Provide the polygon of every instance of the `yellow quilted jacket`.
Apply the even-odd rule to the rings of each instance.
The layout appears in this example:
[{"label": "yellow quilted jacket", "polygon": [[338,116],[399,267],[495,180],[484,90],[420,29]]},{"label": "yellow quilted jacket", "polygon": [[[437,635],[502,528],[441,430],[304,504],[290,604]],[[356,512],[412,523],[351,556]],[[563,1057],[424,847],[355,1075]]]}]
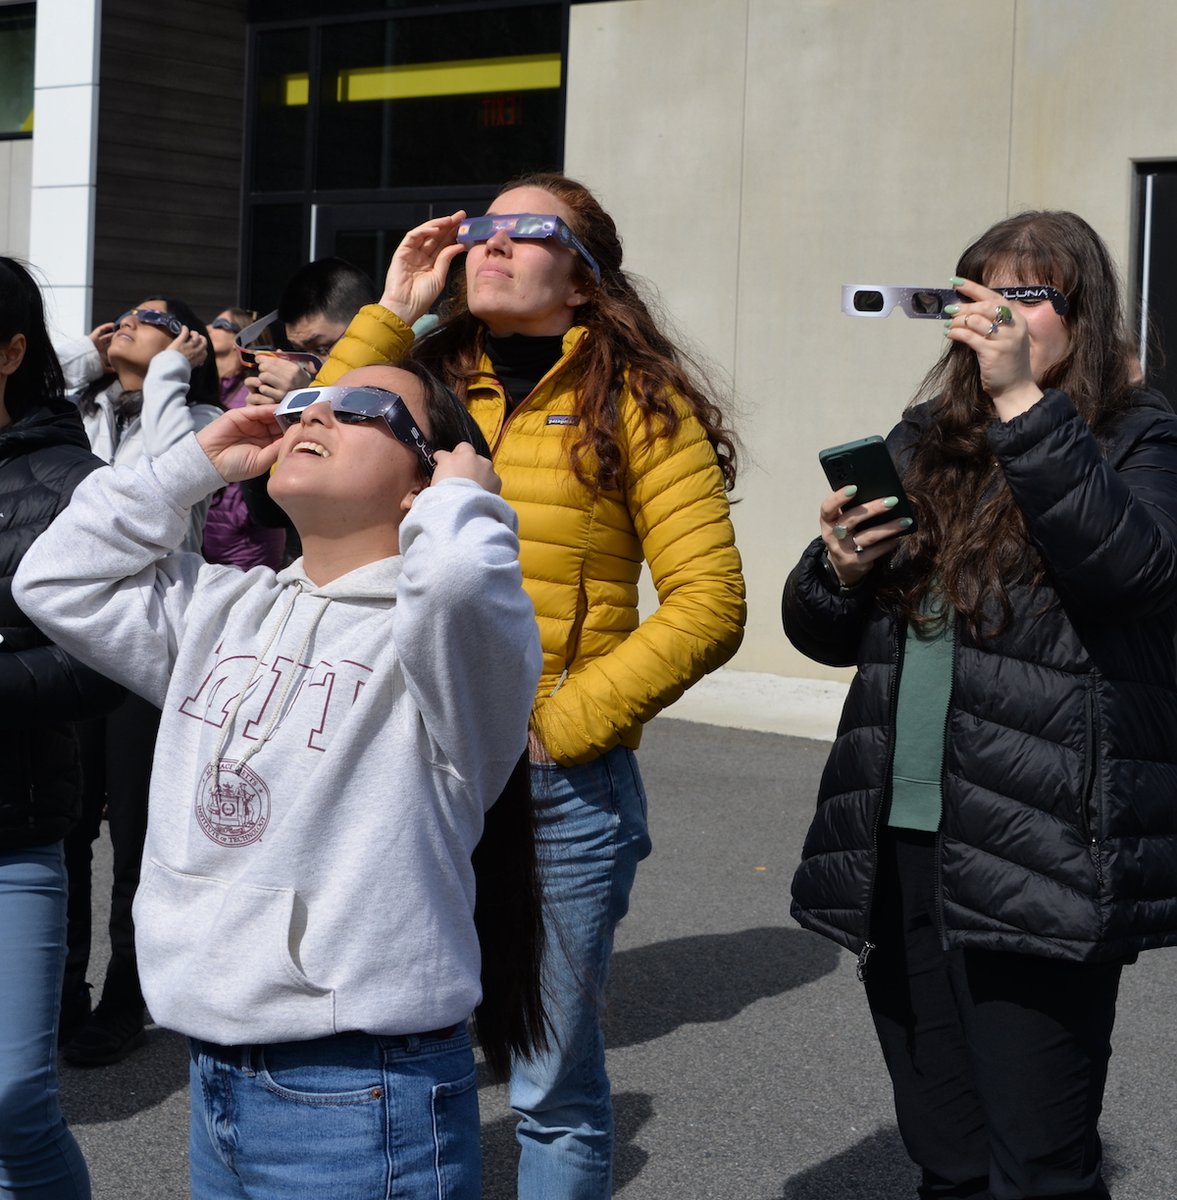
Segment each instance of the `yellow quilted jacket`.
[{"label": "yellow quilted jacket", "polygon": [[[469,386],[466,403],[491,446],[504,497],[518,513],[524,583],[536,611],[544,657],[533,720],[551,757],[564,766],[587,762],[619,744],[636,749],[643,725],[705,674],[729,660],[741,642],[745,617],[744,584],[721,474],[702,425],[686,411],[673,437],[648,438],[636,405],[626,394],[620,404],[626,468],[623,490],[593,493],[568,468],[567,442],[575,424],[573,394],[561,384],[562,368],[586,332],[577,326],[564,335],[564,355],[509,417],[503,390],[484,359],[484,375]],[[399,362],[412,343],[412,331],[386,309],[373,305],[358,313],[317,379],[328,385],[352,368],[377,362]],[[660,606],[639,624],[638,581],[643,558],[649,563]]]}]

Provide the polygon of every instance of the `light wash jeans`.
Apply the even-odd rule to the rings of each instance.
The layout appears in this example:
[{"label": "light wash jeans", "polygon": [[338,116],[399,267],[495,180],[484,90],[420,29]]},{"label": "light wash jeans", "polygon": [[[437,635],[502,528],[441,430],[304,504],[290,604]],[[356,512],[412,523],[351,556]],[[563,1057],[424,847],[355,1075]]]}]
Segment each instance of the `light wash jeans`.
[{"label": "light wash jeans", "polygon": [[66,950],[65,934],[67,887],[61,842],[50,845],[0,854],[0,1198],[26,1200],[77,1200],[91,1196],[88,1174],[82,1155],[62,1116],[59,1105],[56,1060],[56,1034]]},{"label": "light wash jeans", "polygon": [[510,1103],[521,1117],[516,1130],[521,1147],[518,1200],[604,1200],[612,1195],[613,1115],[601,1027],[601,1011],[615,928],[626,912],[638,862],[650,853],[645,792],[633,752],[619,746],[593,762],[574,767],[533,764],[532,785],[536,805],[548,945],[545,969],[545,997],[551,1029],[551,1049],[536,1059],[515,1063],[510,1082]]},{"label": "light wash jeans", "polygon": [[354,1032],[311,1041],[230,1047],[191,1041],[190,1169],[194,1200],[480,1200],[480,1128],[475,1067],[469,1034],[463,1024],[448,1036],[379,1037]]}]

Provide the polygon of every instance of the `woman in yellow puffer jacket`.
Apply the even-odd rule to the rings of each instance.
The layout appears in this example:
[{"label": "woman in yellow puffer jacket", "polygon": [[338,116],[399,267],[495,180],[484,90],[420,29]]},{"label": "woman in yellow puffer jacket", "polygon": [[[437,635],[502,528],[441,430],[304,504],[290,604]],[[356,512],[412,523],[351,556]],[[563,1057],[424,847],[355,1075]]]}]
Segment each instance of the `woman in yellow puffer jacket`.
[{"label": "woman in yellow puffer jacket", "polygon": [[[599,1013],[615,926],[625,913],[638,861],[649,853],[645,796],[635,758],[643,724],[738,649],[744,624],[744,587],[725,494],[735,482],[734,440],[682,356],[658,327],[621,267],[622,249],[613,221],[586,188],[562,175],[532,175],[506,187],[480,219],[459,212],[411,230],[393,256],[380,304],[361,309],[318,379],[327,385],[356,365],[414,357],[428,365],[462,396],[488,439],[506,498],[518,513],[524,583],[536,609],[544,656],[531,733],[532,771],[544,864],[551,1050],[512,1072],[511,1104],[520,1114],[519,1200],[598,1200],[612,1195],[612,1114]],[[465,270],[438,328],[416,341],[410,327],[440,296],[452,260],[467,250]],[[639,622],[638,579],[643,560],[648,562],[660,604]]]}]

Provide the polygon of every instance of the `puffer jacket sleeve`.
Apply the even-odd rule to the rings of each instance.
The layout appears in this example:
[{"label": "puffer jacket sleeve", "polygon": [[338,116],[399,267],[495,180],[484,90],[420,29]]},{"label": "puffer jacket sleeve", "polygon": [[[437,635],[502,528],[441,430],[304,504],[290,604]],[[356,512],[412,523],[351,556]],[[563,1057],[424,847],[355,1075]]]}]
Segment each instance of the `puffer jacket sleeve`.
[{"label": "puffer jacket sleeve", "polygon": [[536,714],[545,744],[555,761],[568,765],[586,762],[619,744],[619,728],[648,721],[704,675],[728,661],[741,644],[745,619],[744,583],[721,472],[703,426],[683,409],[677,430],[670,436],[649,437],[632,400],[622,409],[629,447],[626,485],[628,505],[659,600],[659,607],[610,652],[575,671]]},{"label": "puffer jacket sleeve", "polygon": [[1064,393],[1049,389],[1039,403],[1007,423],[993,423],[988,439],[1026,521],[1029,537],[1047,566],[1053,585],[1072,616],[1121,622],[1149,617],[1177,603],[1177,417],[1159,408],[1138,408],[1125,419],[1134,431],[1113,463],[1104,457],[1094,436]]},{"label": "puffer jacket sleeve", "polygon": [[124,697],[124,689],[54,645],[42,645],[0,655],[0,696],[6,715],[6,724],[11,728],[40,728],[49,722],[74,721],[98,716],[113,709]]},{"label": "puffer jacket sleeve", "polygon": [[334,346],[328,359],[313,382],[329,387],[349,371],[368,365],[398,364],[404,357],[414,342],[413,330],[382,305],[374,304],[363,307],[350,322],[342,337]]},{"label": "puffer jacket sleeve", "polygon": [[844,593],[835,589],[827,577],[822,562],[825,546],[820,536],[809,545],[787,579],[782,596],[782,620],[786,635],[795,648],[810,659],[834,667],[852,666],[856,663],[862,635],[873,606],[876,570],[858,587]]}]

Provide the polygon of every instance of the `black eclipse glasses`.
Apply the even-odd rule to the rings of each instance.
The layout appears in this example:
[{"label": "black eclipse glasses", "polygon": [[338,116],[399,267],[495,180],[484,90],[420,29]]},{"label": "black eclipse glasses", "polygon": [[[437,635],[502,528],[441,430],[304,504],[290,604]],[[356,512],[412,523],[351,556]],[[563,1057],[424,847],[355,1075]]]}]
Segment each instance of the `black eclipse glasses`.
[{"label": "black eclipse glasses", "polygon": [[528,239],[554,239],[561,245],[575,252],[586,263],[597,283],[601,282],[601,271],[597,262],[563,219],[553,214],[488,214],[480,217],[466,219],[460,223],[456,237],[458,242],[468,245],[489,240],[497,232],[503,231],[511,240]]},{"label": "black eclipse glasses", "polygon": [[160,328],[172,334],[173,338],[179,335],[184,324],[180,319],[168,312],[151,308],[133,308],[120,315],[113,323],[116,331],[126,319],[133,317],[140,324]]},{"label": "black eclipse glasses", "polygon": [[336,419],[347,424],[355,424],[382,418],[394,437],[415,452],[428,475],[432,476],[436,466],[432,445],[420,430],[402,397],[395,392],[371,386],[360,387],[332,386],[298,389],[288,392],[274,413],[274,418],[284,434],[292,425],[300,422],[303,411],[316,404],[329,403]]},{"label": "black eclipse glasses", "polygon": [[[898,306],[909,318],[943,318],[946,305],[972,302],[952,288],[927,288],[893,285],[842,285],[842,312],[849,315],[864,317],[886,317]],[[1005,299],[1030,305],[1049,301],[1057,315],[1065,316],[1069,308],[1066,296],[1050,285],[1025,284],[991,288]]]}]

